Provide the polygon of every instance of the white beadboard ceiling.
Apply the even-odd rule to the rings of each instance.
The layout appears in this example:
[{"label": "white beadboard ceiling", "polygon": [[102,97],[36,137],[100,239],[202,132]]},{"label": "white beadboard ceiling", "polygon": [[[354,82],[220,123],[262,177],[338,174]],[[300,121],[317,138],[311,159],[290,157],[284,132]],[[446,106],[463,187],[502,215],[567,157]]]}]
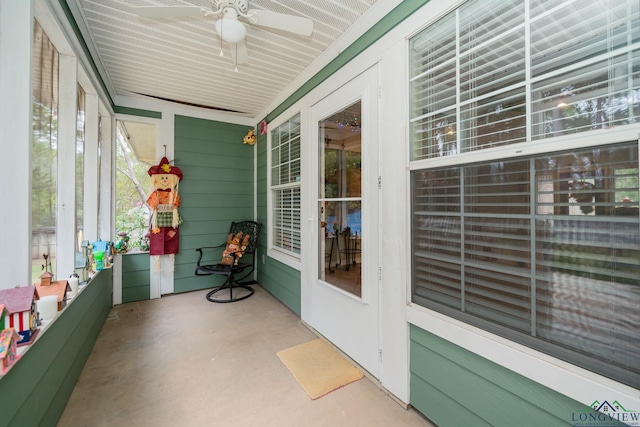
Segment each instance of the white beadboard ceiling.
[{"label": "white beadboard ceiling", "polygon": [[249,0],[249,9],[262,9],[309,18],[314,21],[314,29],[310,38],[282,31],[247,25],[246,43],[249,57],[249,64],[239,65],[236,73],[227,43],[223,43],[224,56],[220,56],[221,42],[213,27],[217,17],[142,18],[134,14],[133,7],[165,5],[211,7],[209,0],[67,0],[70,4],[75,2],[76,19],[111,96],[150,97],[230,112],[252,118],[267,107],[306,69],[374,6],[376,0]]}]

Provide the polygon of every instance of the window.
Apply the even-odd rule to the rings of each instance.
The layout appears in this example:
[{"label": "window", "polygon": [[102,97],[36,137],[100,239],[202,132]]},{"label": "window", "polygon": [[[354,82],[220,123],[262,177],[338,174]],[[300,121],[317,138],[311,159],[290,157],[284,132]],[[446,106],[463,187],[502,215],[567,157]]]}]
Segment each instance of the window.
[{"label": "window", "polygon": [[[410,44],[411,66],[410,84],[412,101],[411,116],[411,159],[416,160],[453,155],[555,136],[636,123],[640,120],[640,4],[635,0],[588,2],[530,0],[529,20],[525,19],[524,0],[492,1],[491,8],[481,1],[468,2],[413,38]],[[527,70],[527,55],[531,65]],[[530,42],[526,44],[528,31]]]},{"label": "window", "polygon": [[102,216],[101,205],[102,205],[100,192],[101,186],[102,171],[102,167],[103,125],[103,118],[102,114],[98,114],[98,128],[97,151],[97,173],[96,171],[97,179],[97,193],[95,199],[97,202],[97,208],[96,212],[97,216],[98,232],[98,238],[102,241]]},{"label": "window", "polygon": [[270,132],[270,180],[271,204],[270,209],[271,213],[270,224],[271,231],[270,254],[282,254],[300,260],[301,244],[300,211],[301,198],[300,129],[300,116],[297,115],[279,126]]},{"label": "window", "polygon": [[58,90],[58,52],[40,25],[35,21],[34,29],[33,96],[32,181],[32,204],[31,208],[32,234],[32,281],[36,280],[43,272],[41,266],[44,262],[43,254],[47,254],[49,264],[49,272],[56,274],[56,234],[57,160],[58,143],[57,138]]},{"label": "window", "polygon": [[[637,308],[640,297],[638,261],[640,257],[640,225],[637,200],[619,199],[621,178],[625,177],[625,189],[636,195],[638,191],[638,142],[534,157],[414,171],[412,175],[413,195],[413,301],[540,349],[562,358],[584,360],[582,365],[637,387],[640,383],[640,347],[640,318]],[[572,358],[566,350],[576,353]]]},{"label": "window", "polygon": [[[610,145],[579,137],[586,132],[640,123],[640,3],[634,0],[578,3],[567,1],[514,1],[468,2],[410,40],[411,64],[412,302],[437,311],[635,387],[640,387],[640,351],[639,278],[640,241],[638,140]],[[553,152],[510,158],[516,151],[493,150],[490,157],[479,152],[510,144],[532,147],[544,139],[575,134],[571,150],[553,147]],[[430,160],[439,157],[437,165]]]},{"label": "window", "polygon": [[[156,138],[156,127],[152,124],[139,123],[121,120],[117,120],[116,129],[116,187],[115,210],[116,214],[115,221],[117,234],[126,233],[128,241],[127,245],[128,249],[145,250],[149,249],[148,239],[146,235],[149,231],[150,216],[151,212],[147,203],[147,187],[141,183],[149,182],[148,169],[154,165],[139,159],[137,153],[144,151],[143,146],[139,141],[135,151],[133,142],[143,140],[142,135],[144,135],[144,141],[149,141],[154,145]],[[153,150],[149,160],[154,161]]]},{"label": "window", "polygon": [[76,196],[76,252],[82,252],[81,244],[84,239],[84,226],[83,222],[84,218],[84,162],[85,140],[85,124],[86,102],[86,93],[82,87],[78,84],[77,89],[77,106],[76,129]]}]

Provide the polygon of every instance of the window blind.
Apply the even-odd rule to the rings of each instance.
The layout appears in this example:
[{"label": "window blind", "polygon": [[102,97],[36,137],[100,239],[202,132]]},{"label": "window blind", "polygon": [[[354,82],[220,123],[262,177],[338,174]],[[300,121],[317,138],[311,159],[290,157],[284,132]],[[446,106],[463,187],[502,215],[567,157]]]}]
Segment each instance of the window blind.
[{"label": "window blind", "polygon": [[416,302],[476,324],[635,387],[640,386],[640,312],[637,308],[640,297],[640,241],[638,141],[629,143],[530,157],[416,171],[412,171],[413,298]]},{"label": "window blind", "polygon": [[273,240],[273,244],[278,247],[300,255],[301,243],[300,216],[300,187],[293,188],[287,188],[273,191],[274,198],[273,209],[274,213],[273,224],[273,229],[274,235]]},{"label": "window blind", "polygon": [[[569,0],[468,1],[410,40],[411,136],[411,161],[452,155],[554,136],[636,123],[640,120],[640,4],[635,0],[584,2]],[[528,3],[529,13],[524,12]]]}]

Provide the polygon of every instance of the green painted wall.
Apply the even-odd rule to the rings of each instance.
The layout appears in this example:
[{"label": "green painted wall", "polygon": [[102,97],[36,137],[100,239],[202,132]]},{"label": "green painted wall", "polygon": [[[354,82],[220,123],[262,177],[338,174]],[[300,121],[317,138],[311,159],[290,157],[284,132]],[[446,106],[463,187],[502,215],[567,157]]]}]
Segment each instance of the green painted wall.
[{"label": "green painted wall", "polygon": [[93,279],[64,310],[41,336],[34,343],[11,370],[0,381],[0,426],[32,427],[39,426],[55,426],[71,394],[83,367],[94,345],[112,306],[112,293],[113,281],[111,268],[98,273]]},{"label": "green painted wall", "polygon": [[250,127],[182,116],[175,116],[175,164],[183,171],[183,179],[179,186],[181,201],[179,211],[184,221],[180,228],[180,252],[175,256],[174,289],[176,293],[209,288],[222,283],[223,278],[216,276],[194,276],[197,259],[196,247],[215,246],[225,242],[231,221],[254,220],[254,151],[253,147],[243,144],[243,138]]},{"label": "green painted wall", "polygon": [[150,257],[148,253],[128,253],[122,255],[122,303],[126,303],[130,302],[150,299]]},{"label": "green painted wall", "polygon": [[575,413],[585,412],[589,409],[582,404],[447,341],[412,325],[410,329],[410,402],[414,407],[439,426],[503,426],[536,427],[569,426]]},{"label": "green painted wall", "polygon": [[[257,142],[257,211],[258,221],[264,224],[258,251],[259,255],[258,281],[260,285],[282,302],[299,316],[301,316],[301,281],[300,272],[267,256],[268,235],[267,210],[267,135],[259,135]],[[262,254],[264,254],[265,264],[262,263]]]}]

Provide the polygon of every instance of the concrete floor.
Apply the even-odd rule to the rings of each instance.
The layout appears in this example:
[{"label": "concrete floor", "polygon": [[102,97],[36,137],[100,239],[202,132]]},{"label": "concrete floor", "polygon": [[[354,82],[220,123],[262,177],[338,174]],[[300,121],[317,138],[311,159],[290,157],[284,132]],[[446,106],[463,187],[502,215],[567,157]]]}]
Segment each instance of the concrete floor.
[{"label": "concrete floor", "polygon": [[256,294],[245,301],[219,305],[205,300],[206,291],[199,291],[117,306],[112,309],[59,422],[57,427],[104,426],[176,426],[180,427],[231,426],[279,426],[350,426],[433,426],[415,410],[406,410],[366,377],[312,401],[275,354],[279,351],[317,338],[292,312],[259,286],[255,286]]}]

